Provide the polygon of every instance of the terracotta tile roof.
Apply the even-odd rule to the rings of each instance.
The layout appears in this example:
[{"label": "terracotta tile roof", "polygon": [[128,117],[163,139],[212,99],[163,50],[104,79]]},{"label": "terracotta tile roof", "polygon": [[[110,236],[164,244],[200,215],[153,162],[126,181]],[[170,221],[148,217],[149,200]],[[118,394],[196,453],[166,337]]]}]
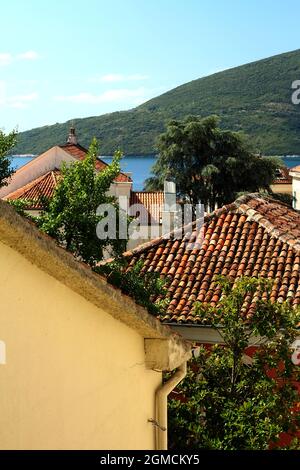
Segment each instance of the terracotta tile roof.
[{"label": "terracotta tile roof", "polygon": [[[143,213],[140,218],[141,222],[146,224],[151,223],[157,224],[161,223],[162,212],[164,203],[164,192],[160,191],[146,192],[148,191],[136,192],[132,191],[130,198],[130,206],[137,204],[144,206],[146,210],[144,215]],[[136,215],[136,211],[132,211],[129,207],[129,215]]]},{"label": "terracotta tile roof", "polygon": [[[280,202],[257,195],[249,195],[238,199],[235,203],[225,206],[206,217],[200,233],[195,231],[194,227],[190,227],[190,235],[184,239],[177,239],[173,232],[173,239],[158,238],[126,253],[129,263],[129,269],[140,259],[144,260],[143,272],[156,271],[167,280],[168,296],[171,302],[161,320],[165,322],[190,323],[197,324],[202,323],[192,310],[196,301],[216,306],[220,299],[220,289],[215,279],[216,275],[226,275],[234,279],[242,276],[261,277],[268,278],[274,281],[270,300],[281,302],[288,299],[294,307],[300,304],[300,214]],[[250,314],[254,307],[253,299],[250,295],[245,300],[244,311],[245,315]],[[191,242],[197,242],[192,247]]]},{"label": "terracotta tile roof", "polygon": [[79,144],[67,144],[58,146],[70,154],[74,157],[82,160],[83,159],[84,159],[88,151],[88,150]]},{"label": "terracotta tile roof", "polygon": [[20,199],[28,201],[28,205],[27,209],[36,210],[42,209],[43,203],[43,198],[51,198],[61,175],[60,170],[56,169],[47,173],[36,179],[19,189],[11,193],[4,198],[6,200],[16,200]]},{"label": "terracotta tile roof", "polygon": [[[60,172],[57,168],[53,171],[48,172],[15,191],[7,195],[4,199],[7,200],[13,200],[22,199],[29,202],[27,209],[34,210],[38,210],[42,209],[42,202],[43,198],[51,198],[57,183]],[[87,153],[87,150],[79,144],[68,144],[60,146],[61,148],[69,153],[74,157],[80,160],[84,159]],[[131,178],[121,172],[114,181],[119,182],[132,182]],[[103,160],[98,159],[95,166],[98,171],[101,171],[108,166]]]},{"label": "terracotta tile roof", "polygon": [[[88,151],[88,150],[83,147],[79,144],[66,144],[64,145],[58,146],[76,158],[82,160],[84,159]],[[131,178],[124,173],[120,173],[116,178],[115,181],[118,182],[131,182],[132,180]],[[108,164],[99,158],[96,163],[96,169],[99,171],[103,170]]]},{"label": "terracotta tile roof", "polygon": [[277,170],[277,176],[275,180],[274,180],[272,184],[292,184],[292,178],[289,173],[290,169],[289,169],[286,167],[282,167]]},{"label": "terracotta tile roof", "polygon": [[299,172],[300,174],[300,165],[293,167],[288,170],[291,172]]}]

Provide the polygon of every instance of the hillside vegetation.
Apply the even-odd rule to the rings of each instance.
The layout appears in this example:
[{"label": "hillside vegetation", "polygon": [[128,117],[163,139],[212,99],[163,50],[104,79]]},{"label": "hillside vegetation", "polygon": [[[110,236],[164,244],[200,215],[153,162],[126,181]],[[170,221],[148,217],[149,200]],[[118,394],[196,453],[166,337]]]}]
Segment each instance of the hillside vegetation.
[{"label": "hillside vegetation", "polygon": [[[174,118],[182,118],[191,114],[203,117],[214,113],[221,117],[221,127],[233,130],[242,130],[251,136],[252,141],[256,148],[266,154],[300,154],[300,105],[294,105],[291,101],[292,90],[291,85],[294,80],[300,80],[300,49],[234,68],[186,83],[131,110],[74,120],[81,144],[87,146],[94,136],[101,140],[101,153],[105,155],[112,154],[116,148],[120,148],[127,154],[151,154],[156,152],[156,138],[164,129],[167,121]],[[64,143],[70,126],[69,122],[42,127],[20,133],[18,145],[13,153],[39,153],[56,144]]]}]

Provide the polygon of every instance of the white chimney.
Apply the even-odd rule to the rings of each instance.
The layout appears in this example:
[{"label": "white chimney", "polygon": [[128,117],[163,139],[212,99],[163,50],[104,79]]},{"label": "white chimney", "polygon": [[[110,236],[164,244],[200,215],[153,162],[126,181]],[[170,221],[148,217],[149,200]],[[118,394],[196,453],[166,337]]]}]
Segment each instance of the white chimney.
[{"label": "white chimney", "polygon": [[176,183],[169,181],[164,181],[164,207],[162,213],[162,234],[167,234],[175,229],[177,211],[176,202]]}]

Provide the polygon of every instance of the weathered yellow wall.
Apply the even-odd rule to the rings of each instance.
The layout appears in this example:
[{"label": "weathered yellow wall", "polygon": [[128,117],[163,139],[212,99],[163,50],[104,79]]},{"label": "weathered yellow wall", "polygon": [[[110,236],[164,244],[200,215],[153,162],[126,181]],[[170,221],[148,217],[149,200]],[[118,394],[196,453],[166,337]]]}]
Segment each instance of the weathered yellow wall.
[{"label": "weathered yellow wall", "polygon": [[154,392],[161,382],[161,373],[145,370],[144,339],[134,331],[105,312],[105,304],[101,310],[28,262],[20,255],[0,242],[0,339],[6,343],[6,365],[0,365],[0,449],[123,449],[154,448],[154,428],[147,420],[154,417]]}]

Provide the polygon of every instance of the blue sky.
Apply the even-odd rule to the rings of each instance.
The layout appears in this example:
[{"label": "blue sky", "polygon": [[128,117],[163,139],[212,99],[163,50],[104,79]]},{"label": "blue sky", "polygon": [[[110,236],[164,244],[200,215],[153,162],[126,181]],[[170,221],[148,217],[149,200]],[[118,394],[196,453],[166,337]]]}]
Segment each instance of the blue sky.
[{"label": "blue sky", "polygon": [[73,118],[91,116],[124,109],[129,109],[180,84],[231,67],[280,53],[300,48],[300,30],[299,26],[300,0],[179,0],[51,0],[11,0],[1,3],[0,60],[0,128],[8,131],[17,126],[20,131]]}]

